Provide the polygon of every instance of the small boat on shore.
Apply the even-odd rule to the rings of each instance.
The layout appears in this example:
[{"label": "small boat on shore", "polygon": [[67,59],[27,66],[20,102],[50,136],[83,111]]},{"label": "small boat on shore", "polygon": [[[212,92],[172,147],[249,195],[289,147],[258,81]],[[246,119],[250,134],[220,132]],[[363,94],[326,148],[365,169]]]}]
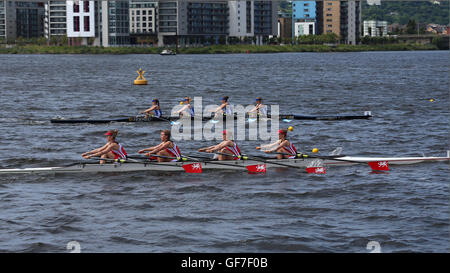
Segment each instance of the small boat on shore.
[{"label": "small boat on shore", "polygon": [[161,51],[160,54],[161,55],[176,55],[176,53],[169,49],[165,49]]}]

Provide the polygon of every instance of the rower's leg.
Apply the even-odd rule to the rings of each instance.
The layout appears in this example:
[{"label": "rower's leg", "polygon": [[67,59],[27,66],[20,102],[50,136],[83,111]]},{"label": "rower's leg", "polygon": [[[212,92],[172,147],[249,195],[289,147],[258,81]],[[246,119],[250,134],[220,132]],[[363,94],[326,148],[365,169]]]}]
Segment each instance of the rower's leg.
[{"label": "rower's leg", "polygon": [[[288,155],[278,154],[277,155],[277,159],[288,159],[289,157]],[[275,152],[280,153],[286,153],[286,151],[282,148],[280,148]]]},{"label": "rower's leg", "polygon": [[[173,155],[172,155],[166,151],[164,150],[159,152],[158,151],[157,155],[162,156],[173,157]],[[157,161],[160,162],[170,162],[172,159],[157,157]]]},{"label": "rower's leg", "polygon": [[[104,154],[100,157],[103,159],[115,159],[115,155],[111,152],[106,153],[108,154]],[[107,161],[103,160],[100,160],[100,164],[103,164]]]},{"label": "rower's leg", "polygon": [[219,161],[228,160],[233,160],[234,158],[234,156],[228,149],[224,148],[219,151],[219,152],[225,154],[230,154],[230,156],[222,155],[218,155],[218,159]]}]

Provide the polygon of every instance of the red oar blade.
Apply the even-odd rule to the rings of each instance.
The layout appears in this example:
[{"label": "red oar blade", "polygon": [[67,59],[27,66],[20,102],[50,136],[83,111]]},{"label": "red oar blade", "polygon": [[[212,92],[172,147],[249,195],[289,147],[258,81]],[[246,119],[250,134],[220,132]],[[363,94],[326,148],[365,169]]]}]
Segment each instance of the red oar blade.
[{"label": "red oar blade", "polygon": [[389,165],[388,161],[373,161],[368,163],[372,170],[377,171],[388,171],[389,169]]},{"label": "red oar blade", "polygon": [[202,170],[201,163],[192,163],[190,164],[185,164],[182,166],[186,173],[202,173]]},{"label": "red oar blade", "polygon": [[326,173],[325,168],[326,167],[307,167],[306,169],[307,173],[324,174]]},{"label": "red oar blade", "polygon": [[266,164],[259,164],[257,165],[252,165],[246,166],[247,170],[251,173],[266,173]]}]

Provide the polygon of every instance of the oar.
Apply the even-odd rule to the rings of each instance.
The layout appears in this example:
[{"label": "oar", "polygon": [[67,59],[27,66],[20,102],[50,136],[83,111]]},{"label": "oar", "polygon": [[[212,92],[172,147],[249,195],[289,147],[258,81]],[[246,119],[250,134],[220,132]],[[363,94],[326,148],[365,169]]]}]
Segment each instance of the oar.
[{"label": "oar", "polygon": [[[375,171],[385,171],[389,170],[389,166],[387,161],[381,161],[365,162],[361,162],[352,160],[340,159],[335,157],[343,157],[341,156],[318,156],[299,153],[297,153],[296,156],[298,158],[314,158],[326,160],[330,160],[346,162],[358,164],[367,164]],[[288,155],[292,156],[292,154],[284,153],[278,153],[278,152],[275,154]]]},{"label": "oar", "polygon": [[160,117],[157,117],[153,115],[149,115],[150,117],[155,118],[160,120],[169,122],[171,125],[178,125],[179,123],[180,122],[174,121],[172,121],[168,119]]},{"label": "oar", "polygon": [[231,156],[235,158],[239,158],[243,160],[249,160],[249,159],[254,161],[261,162],[267,164],[279,165],[279,166],[296,168],[304,170],[304,168],[296,166],[288,165],[276,162],[273,162],[269,161],[254,157],[243,156],[239,157],[234,155],[217,152],[212,152],[215,154],[223,155],[227,156]]},{"label": "oar", "polygon": [[[223,162],[219,162],[216,160],[212,160],[208,158],[210,160],[205,160],[201,161],[197,159],[199,158],[188,156],[184,156],[186,157],[193,160],[197,160],[197,162],[201,162],[203,163],[220,165],[225,166],[231,166],[246,169],[250,172],[256,173],[263,172],[265,173],[266,171],[265,165],[263,169],[262,168],[255,165],[245,166],[244,166],[229,164]],[[205,157],[199,157],[202,158],[207,158]]]}]

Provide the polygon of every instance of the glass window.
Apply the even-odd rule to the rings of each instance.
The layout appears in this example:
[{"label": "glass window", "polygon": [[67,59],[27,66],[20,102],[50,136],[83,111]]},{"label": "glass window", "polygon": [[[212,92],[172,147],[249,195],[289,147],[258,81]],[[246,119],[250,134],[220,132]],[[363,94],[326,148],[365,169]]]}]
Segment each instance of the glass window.
[{"label": "glass window", "polygon": [[84,31],[89,32],[90,30],[90,18],[89,16],[85,16],[84,19]]},{"label": "glass window", "polygon": [[73,30],[75,32],[79,32],[80,28],[80,20],[79,22],[80,17],[78,16],[76,16],[72,19],[74,19]]}]

